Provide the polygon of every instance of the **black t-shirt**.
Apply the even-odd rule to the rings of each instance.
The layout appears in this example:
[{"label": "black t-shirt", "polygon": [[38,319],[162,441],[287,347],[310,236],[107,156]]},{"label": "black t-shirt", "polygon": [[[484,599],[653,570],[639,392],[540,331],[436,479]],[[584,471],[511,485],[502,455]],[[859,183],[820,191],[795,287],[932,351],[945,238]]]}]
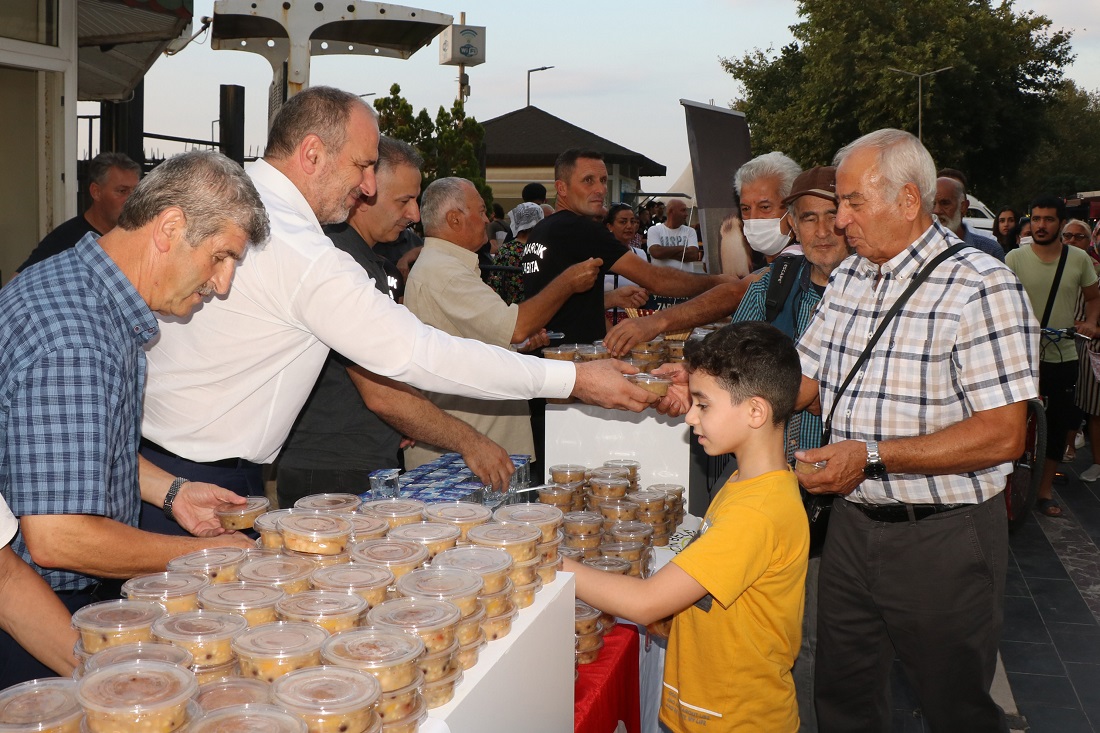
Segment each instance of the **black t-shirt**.
[{"label": "black t-shirt", "polygon": [[[280,454],[279,464],[301,469],[326,470],[373,470],[398,467],[401,435],[366,407],[346,370],[349,363],[342,355],[331,351],[314,388],[303,408]],[[399,276],[395,267],[373,251],[350,225],[340,224],[325,228],[326,233],[338,248],[350,254],[373,277],[377,290],[394,298]]]},{"label": "black t-shirt", "polygon": [[529,299],[570,266],[593,257],[603,259],[600,275],[589,290],[570,297],[546,325],[547,330],[564,332],[566,343],[589,343],[603,338],[605,334],[603,277],[620,257],[628,252],[603,225],[569,211],[562,210],[551,215],[532,228],[522,258],[524,294]]},{"label": "black t-shirt", "polygon": [[29,267],[50,257],[73,247],[89,232],[102,237],[102,233],[96,229],[80,214],[56,227],[40,242],[24,262],[17,268],[16,272],[22,272]]}]

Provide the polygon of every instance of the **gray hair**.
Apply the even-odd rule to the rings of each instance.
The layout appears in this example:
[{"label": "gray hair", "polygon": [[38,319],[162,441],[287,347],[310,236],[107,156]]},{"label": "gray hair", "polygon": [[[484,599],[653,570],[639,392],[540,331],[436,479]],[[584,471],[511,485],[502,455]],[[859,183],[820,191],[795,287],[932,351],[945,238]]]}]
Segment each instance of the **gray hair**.
[{"label": "gray hair", "polygon": [[1067,220],[1063,226],[1061,231],[1064,232],[1069,226],[1074,225],[1078,226],[1087,234],[1091,237],[1092,231],[1088,223],[1080,219],[1072,218]]},{"label": "gray hair", "polygon": [[353,109],[358,106],[374,115],[373,110],[357,95],[327,86],[315,86],[302,91],[282,105],[272,122],[264,157],[279,159],[292,155],[308,134],[316,134],[328,151],[340,151],[346,142],[348,120]]},{"label": "gray hair", "polygon": [[207,239],[225,231],[227,225],[235,225],[243,231],[252,245],[265,243],[270,233],[268,215],[252,182],[240,165],[220,153],[211,151],[192,151],[169,158],[154,169],[140,182],[124,205],[118,223],[119,228],[131,231],[146,225],[167,208],[175,206],[182,210],[186,220],[185,240],[194,247]]},{"label": "gray hair", "polygon": [[438,232],[446,231],[445,220],[446,215],[449,211],[457,209],[465,211],[463,204],[466,190],[466,186],[473,186],[471,182],[466,179],[458,177],[448,177],[435,180],[423,191],[420,209],[421,219],[426,235],[431,236]]},{"label": "gray hair", "polygon": [[141,172],[141,166],[124,153],[116,152],[102,152],[88,162],[87,175],[89,185],[93,183],[103,185],[111,168],[117,168],[121,170],[135,172],[140,178]]},{"label": "gray hair", "polygon": [[743,185],[764,178],[777,178],[779,185],[779,195],[781,199],[789,195],[795,180],[802,171],[801,167],[793,160],[780,151],[774,151],[757,157],[747,162],[740,167],[734,178],[734,187],[738,197],[741,196]]},{"label": "gray hair", "polygon": [[424,158],[413,146],[406,142],[383,134],[379,139],[378,148],[378,161],[376,167],[376,173],[386,169],[393,169],[403,165],[413,166],[421,172],[424,164]]},{"label": "gray hair", "polygon": [[864,148],[871,148],[877,151],[877,167],[882,179],[881,186],[886,199],[895,198],[905,184],[913,183],[919,191],[923,211],[929,214],[933,211],[937,179],[936,166],[930,154],[916,136],[901,130],[886,128],[869,133],[841,148],[834,157],[834,165],[840,166],[849,155]]}]

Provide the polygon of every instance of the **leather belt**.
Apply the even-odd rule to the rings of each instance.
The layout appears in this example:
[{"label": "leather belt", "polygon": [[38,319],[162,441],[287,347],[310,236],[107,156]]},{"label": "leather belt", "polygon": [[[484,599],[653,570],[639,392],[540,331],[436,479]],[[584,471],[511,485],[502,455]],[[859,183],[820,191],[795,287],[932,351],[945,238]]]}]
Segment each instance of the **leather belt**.
[{"label": "leather belt", "polygon": [[848,502],[873,521],[892,523],[919,521],[930,516],[974,505],[962,503],[952,504],[901,504],[875,505],[852,502]]},{"label": "leather belt", "polygon": [[249,461],[239,458],[229,458],[206,462],[195,461],[174,453],[151,441],[143,437],[139,442],[142,448],[148,449],[166,456],[198,465],[219,468],[241,468],[256,465]]}]

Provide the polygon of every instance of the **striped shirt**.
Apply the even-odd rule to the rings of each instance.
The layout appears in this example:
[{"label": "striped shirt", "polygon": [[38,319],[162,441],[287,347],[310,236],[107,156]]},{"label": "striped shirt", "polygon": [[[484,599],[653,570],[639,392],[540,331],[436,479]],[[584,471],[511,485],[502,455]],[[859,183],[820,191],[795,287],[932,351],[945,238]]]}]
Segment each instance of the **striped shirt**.
[{"label": "striped shirt", "polygon": [[[73,248],[31,267],[0,291],[0,492],[16,516],[82,514],[103,516],[137,527],[141,501],[138,480],[138,449],[145,369],[144,345],[159,329],[152,311],[90,233]],[[74,572],[33,566],[55,590],[80,590],[96,579]],[[13,550],[31,562],[21,533],[13,540]]]},{"label": "striped shirt", "polygon": [[[832,440],[886,440],[932,434],[981,412],[1026,400],[1037,396],[1038,324],[1022,285],[1010,270],[990,256],[967,249],[943,261],[901,309],[840,399],[835,394],[889,309],[929,259],[960,240],[935,222],[920,238],[881,267],[881,280],[875,288],[879,267],[859,256],[851,257],[837,268],[809,327],[798,343],[804,375],[819,382],[822,414],[827,416],[834,403]],[[866,480],[847,498],[862,503],[980,503],[1001,492],[1012,464],[1004,463],[978,471],[940,476],[890,473],[884,480]]]}]

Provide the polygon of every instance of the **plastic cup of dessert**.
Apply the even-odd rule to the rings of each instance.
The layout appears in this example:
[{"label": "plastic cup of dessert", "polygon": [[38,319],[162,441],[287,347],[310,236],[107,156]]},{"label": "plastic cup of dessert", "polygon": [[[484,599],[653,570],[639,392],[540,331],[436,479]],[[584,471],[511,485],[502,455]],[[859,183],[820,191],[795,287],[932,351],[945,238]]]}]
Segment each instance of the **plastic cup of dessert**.
[{"label": "plastic cup of dessert", "polygon": [[602,647],[602,636],[598,629],[590,633],[575,635],[575,651],[579,652],[588,651]]},{"label": "plastic cup of dessert", "polygon": [[212,583],[208,577],[185,572],[165,572],[138,576],[126,581],[122,587],[122,594],[127,598],[133,600],[153,601],[161,604],[169,614],[181,613],[198,609],[198,592]]},{"label": "plastic cup of dessert", "polygon": [[493,517],[497,522],[507,525],[520,525],[532,527],[539,529],[542,536],[536,543],[545,543],[553,540],[563,520],[563,512],[559,508],[536,502],[534,503],[522,503],[503,506],[495,511]]},{"label": "plastic cup of dessert", "polygon": [[453,657],[459,651],[460,647],[457,638],[450,646],[440,651],[427,653],[418,659],[418,666],[425,682],[433,682],[442,678],[451,670]]},{"label": "plastic cup of dessert", "polygon": [[262,731],[266,733],[308,733],[308,727],[305,721],[285,711],[276,705],[264,703],[250,703],[220,708],[206,713],[199,719],[191,723],[187,729],[187,733],[230,733],[244,731]]},{"label": "plastic cup of dessert", "polygon": [[598,632],[598,623],[602,612],[579,599],[575,601],[575,632],[577,635],[588,634]]},{"label": "plastic cup of dessert", "polygon": [[564,544],[565,546],[587,550],[599,548],[603,535],[602,531],[598,531],[588,534],[575,534],[565,533],[564,538]]},{"label": "plastic cup of dessert", "polygon": [[295,512],[293,509],[278,509],[269,511],[261,515],[255,520],[253,528],[259,535],[258,547],[277,550],[283,548],[282,537],[277,525],[279,519]]},{"label": "plastic cup of dessert", "polygon": [[243,504],[223,503],[214,509],[215,515],[224,529],[231,530],[244,530],[253,528],[256,519],[270,509],[270,501],[264,496],[249,496]]},{"label": "plastic cup of dessert", "polygon": [[537,566],[537,576],[542,582],[544,586],[555,581],[557,572],[563,565],[560,557],[547,563],[542,563]]},{"label": "plastic cup of dessert", "polygon": [[664,510],[667,493],[663,491],[651,489],[646,489],[629,493],[626,498],[638,505],[641,511],[651,512],[660,510]]},{"label": "plastic cup of dessert", "polygon": [[646,552],[646,546],[643,542],[637,541],[629,541],[625,542],[606,542],[600,545],[599,549],[604,557],[610,557],[622,559],[628,561],[634,561],[641,560]]},{"label": "plastic cup of dessert", "polygon": [[287,595],[282,589],[246,581],[238,581],[233,583],[214,585],[200,591],[198,599],[201,608],[208,610],[230,612],[241,615],[251,627],[273,622],[277,620],[275,608],[277,602]]},{"label": "plastic cup of dessert", "polygon": [[676,498],[682,500],[685,492],[685,487],[677,484],[655,484],[648,486],[646,490],[655,491],[661,491],[667,494],[673,495]]},{"label": "plastic cup of dessert", "polygon": [[461,617],[458,607],[448,601],[429,599],[402,598],[388,601],[368,611],[367,619],[370,624],[396,628],[415,634],[423,641],[428,653],[441,651],[448,648],[454,643],[457,624]]},{"label": "plastic cup of dessert", "polygon": [[454,663],[464,670],[468,670],[475,666],[479,658],[481,650],[485,648],[487,642],[484,636],[480,631],[476,639],[469,643],[460,645],[458,652],[454,655]]},{"label": "plastic cup of dessert", "polygon": [[236,659],[220,665],[205,666],[193,665],[190,667],[198,684],[200,685],[239,677],[239,667]]},{"label": "plastic cup of dessert", "polygon": [[624,521],[631,521],[636,520],[640,506],[627,498],[622,499],[606,499],[601,502],[598,511],[602,518],[613,522]]},{"label": "plastic cup of dessert", "polygon": [[666,340],[665,343],[670,358],[677,358],[681,359],[684,358],[684,352],[685,342],[682,340]]},{"label": "plastic cup of dessert", "polygon": [[472,528],[467,535],[469,541],[473,544],[488,547],[493,547],[505,550],[517,561],[528,560],[536,556],[536,546],[542,539],[543,535],[540,529],[526,525],[505,524],[491,523]]},{"label": "plastic cup of dessert", "polygon": [[668,391],[672,384],[671,380],[645,372],[640,372],[636,374],[626,375],[626,379],[635,385],[654,394],[662,397],[667,395]]},{"label": "plastic cup of dessert", "polygon": [[487,616],[484,606],[478,600],[477,609],[474,613],[459,620],[456,629],[456,638],[460,645],[467,645],[481,638],[481,623]]},{"label": "plastic cup of dessert", "polygon": [[347,564],[351,562],[350,554],[346,551],[337,554],[327,555],[323,555],[312,553],[300,552],[284,548],[281,552],[282,556],[300,558],[310,561],[316,567],[325,567],[334,565]]},{"label": "plastic cup of dessert", "polygon": [[380,516],[357,512],[339,512],[339,516],[351,522],[352,526],[351,542],[382,538],[387,534],[390,528],[389,523]]},{"label": "plastic cup of dessert", "polygon": [[526,608],[532,605],[535,599],[535,595],[542,587],[542,581],[538,578],[536,573],[535,579],[530,583],[523,585],[515,585],[510,598],[517,608]]},{"label": "plastic cup of dessert", "polygon": [[365,502],[358,508],[360,512],[376,515],[384,519],[389,523],[391,528],[420,521],[424,518],[425,503],[414,499],[389,498]]},{"label": "plastic cup of dessert", "polygon": [[175,572],[187,572],[207,575],[213,583],[224,583],[236,580],[239,567],[245,561],[246,552],[243,548],[229,547],[207,548],[174,558],[167,563],[167,570]]},{"label": "plastic cup of dessert", "polygon": [[344,733],[350,731],[363,731],[378,725],[374,707],[381,697],[381,687],[374,677],[358,670],[335,666],[322,666],[291,672],[275,681],[272,692],[275,704],[281,706],[288,712],[304,720],[312,733]]},{"label": "plastic cup of dessert", "polygon": [[603,515],[599,513],[588,511],[578,511],[565,514],[563,526],[564,532],[576,535],[579,534],[588,534],[599,531],[602,525]]},{"label": "plastic cup of dessert", "polygon": [[211,610],[199,610],[163,617],[153,623],[152,632],[156,640],[177,645],[189,651],[194,659],[193,664],[201,666],[215,666],[233,661],[235,657],[231,647],[232,638],[249,627],[245,617],[233,613]]},{"label": "plastic cup of dessert", "polygon": [[586,551],[582,548],[575,548],[563,544],[559,549],[559,556],[569,558],[580,562],[585,556]]},{"label": "plastic cup of dessert", "polygon": [[347,493],[323,493],[302,497],[295,502],[294,508],[310,511],[343,512],[355,512],[362,503],[358,495]]},{"label": "plastic cup of dessert", "polygon": [[424,517],[430,522],[440,522],[458,527],[460,531],[459,541],[466,541],[466,534],[470,528],[488,522],[491,518],[492,511],[488,507],[467,502],[454,501],[428,504],[423,511]]},{"label": "plastic cup of dessert", "polygon": [[197,692],[198,685],[192,672],[185,668],[159,661],[142,660],[111,665],[91,672],[84,676],[78,684],[77,697],[85,712],[85,723],[90,733],[125,733],[129,731],[173,731],[188,722],[188,704]]},{"label": "plastic cup of dessert", "polygon": [[634,541],[640,541],[644,543],[649,544],[654,531],[653,527],[644,523],[636,521],[630,521],[626,522],[620,522],[613,526],[609,533],[612,539],[619,542]]},{"label": "plastic cup of dessert", "polygon": [[827,461],[808,462],[796,459],[795,464],[795,473],[815,473],[826,467]]},{"label": "plastic cup of dessert", "polygon": [[515,561],[509,553],[500,548],[472,546],[459,547],[443,552],[433,560],[432,566],[436,568],[455,568],[476,572],[482,579],[483,583],[481,594],[485,595],[501,591],[508,581],[508,573]]},{"label": "plastic cup of dessert", "polygon": [[509,578],[512,582],[514,587],[523,586],[534,582],[538,576],[538,567],[542,560],[541,556],[537,556],[527,561],[514,563],[509,573]]},{"label": "plastic cup of dessert", "polygon": [[479,600],[488,616],[495,616],[504,612],[510,602],[511,595],[514,589],[514,585],[510,579],[505,579],[505,582],[501,589],[492,593],[484,593],[479,596]]},{"label": "plastic cup of dessert", "polygon": [[387,590],[395,581],[395,575],[386,567],[364,563],[350,563],[352,564],[325,567],[314,570],[309,577],[311,586],[318,590],[336,591],[344,593],[354,593],[363,599],[372,607],[384,602],[387,598]]},{"label": "plastic cup of dessert", "polygon": [[460,666],[456,666],[441,679],[431,682],[427,682],[422,686],[421,691],[425,705],[429,710],[440,707],[453,699],[456,687],[462,681],[463,671]]},{"label": "plastic cup of dessert", "polygon": [[461,531],[457,526],[436,522],[424,521],[399,526],[391,529],[387,536],[391,538],[415,542],[423,546],[428,552],[429,560],[445,550],[455,547],[461,535]]},{"label": "plastic cup of dessert", "polygon": [[564,345],[562,346],[555,346],[543,347],[542,352],[542,357],[553,360],[570,361],[575,361],[577,345]]},{"label": "plastic cup of dessert", "polygon": [[558,558],[558,552],[561,545],[564,540],[564,531],[559,529],[555,534],[554,539],[548,542],[537,544],[536,548],[541,564],[545,564],[554,561]]},{"label": "plastic cup of dessert", "polygon": [[72,625],[79,633],[84,650],[90,655],[107,648],[132,642],[152,641],[152,626],[155,621],[166,614],[164,607],[153,601],[128,600],[124,599],[94,603],[80,609],[73,614]]},{"label": "plastic cup of dessert", "polygon": [[311,590],[283,598],[276,605],[276,612],[281,620],[313,623],[332,634],[358,627],[368,608],[367,601],[355,594],[324,590]]},{"label": "plastic cup of dessert", "polygon": [[614,478],[594,477],[589,480],[589,490],[592,495],[607,499],[617,499],[625,497],[631,486],[629,479],[621,478]]},{"label": "plastic cup of dessert", "polygon": [[272,699],[271,686],[268,682],[256,679],[238,678],[230,678],[210,682],[200,685],[196,700],[204,712],[208,713],[212,711],[232,706],[261,703],[270,703]]},{"label": "plastic cup of dessert", "polygon": [[626,575],[630,569],[630,561],[615,557],[600,557],[584,560],[582,564],[604,572],[615,574]]},{"label": "plastic cup of dessert", "polygon": [[293,557],[283,554],[252,560],[242,564],[238,574],[239,579],[246,582],[265,585],[282,590],[289,595],[301,592],[309,589],[309,577],[317,567],[312,561],[301,557]]},{"label": "plastic cup of dessert", "polygon": [[432,599],[448,601],[454,604],[459,610],[463,619],[473,614],[479,609],[478,595],[482,590],[484,582],[478,574],[472,571],[458,568],[432,567],[411,571],[396,582],[396,591],[403,596],[416,599]]},{"label": "plastic cup of dessert", "polygon": [[[74,675],[74,679],[79,679],[89,672],[113,664],[125,662],[144,660],[162,661],[184,667],[193,665],[193,656],[188,650],[169,643],[150,641],[129,643],[105,649],[87,657]],[[0,731],[4,730],[0,725]]]},{"label": "plastic cup of dessert", "polygon": [[332,512],[313,512],[293,513],[282,517],[278,520],[277,525],[282,536],[283,546],[289,550],[318,555],[336,555],[345,551],[350,541],[352,526],[349,521]]},{"label": "plastic cup of dessert", "polygon": [[549,467],[549,472],[553,483],[558,484],[563,484],[585,479],[586,466],[577,464],[557,464]]},{"label": "plastic cup of dessert", "polygon": [[77,697],[78,682],[65,678],[41,678],[24,682],[0,691],[0,731],[7,733],[79,733],[83,711]]},{"label": "plastic cup of dessert", "polygon": [[388,722],[408,718],[416,709],[419,703],[422,707],[420,688],[424,682],[423,675],[418,671],[412,683],[392,691],[384,691],[375,709],[384,725]]},{"label": "plastic cup of dessert", "polygon": [[603,648],[604,642],[601,636],[598,640],[597,644],[594,648],[584,651],[576,651],[576,660],[577,664],[589,664],[595,661],[598,657],[600,650]]},{"label": "plastic cup of dessert", "polygon": [[428,552],[425,547],[415,542],[384,537],[380,539],[358,542],[351,548],[352,563],[362,563],[381,566],[389,569],[397,579],[423,565],[428,560]]},{"label": "plastic cup of dessert", "polygon": [[361,628],[332,636],[324,642],[321,648],[321,656],[325,664],[354,668],[374,676],[383,692],[393,692],[414,683],[420,676],[418,661],[426,652],[423,641],[417,636],[393,628]]},{"label": "plastic cup of dessert", "polygon": [[327,631],[311,623],[291,621],[280,621],[251,628],[243,632],[233,639],[232,647],[238,658],[241,676],[260,679],[271,682],[290,672],[320,665],[320,648],[329,635]]},{"label": "plastic cup of dessert", "polygon": [[380,729],[382,733],[416,733],[420,728],[420,724],[427,716],[427,709],[422,694],[418,693],[412,710],[406,717],[384,721]]},{"label": "plastic cup of dessert", "polygon": [[498,640],[507,636],[511,629],[513,620],[518,613],[518,610],[513,602],[509,599],[503,612],[494,616],[487,616],[482,625],[482,630],[488,642]]},{"label": "plastic cup of dessert", "polygon": [[573,498],[573,490],[557,485],[551,484],[538,487],[536,489],[540,502],[549,505],[557,507],[560,509],[566,509],[571,505]]}]

